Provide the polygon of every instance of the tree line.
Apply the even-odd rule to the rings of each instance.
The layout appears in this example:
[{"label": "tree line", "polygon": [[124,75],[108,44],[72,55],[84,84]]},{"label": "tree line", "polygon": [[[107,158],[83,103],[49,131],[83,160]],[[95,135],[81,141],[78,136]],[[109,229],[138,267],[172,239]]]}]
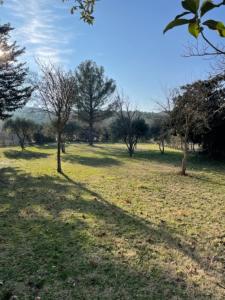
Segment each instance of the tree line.
[{"label": "tree line", "polygon": [[[24,64],[18,63],[18,58],[24,51],[24,49],[20,49],[15,42],[10,45],[9,38],[9,34],[12,29],[9,24],[0,27],[1,54],[0,111],[0,118],[4,120],[12,116],[13,112],[19,108],[21,108],[30,100],[32,93],[38,100],[37,105],[48,114],[50,122],[56,136],[57,146],[57,171],[62,174],[61,157],[61,152],[65,152],[65,144],[66,132],[75,128],[69,123],[75,111],[79,119],[85,124],[89,145],[92,146],[94,142],[94,134],[96,125],[108,117],[120,107],[118,116],[116,121],[120,120],[121,132],[128,148],[131,157],[134,151],[134,146],[143,134],[140,129],[140,121],[138,115],[133,113],[131,118],[130,111],[123,112],[124,99],[115,96],[116,85],[114,80],[106,77],[104,68],[91,61],[84,61],[77,67],[75,71],[66,71],[62,68],[53,64],[46,64],[42,62],[38,62],[39,71],[40,75],[36,76],[31,80],[32,84],[27,84],[28,71]],[[5,130],[15,133],[23,150],[24,150],[26,141],[32,141],[31,136],[36,127],[33,122],[19,119],[13,120],[9,119],[4,126]],[[131,136],[135,134],[135,139]]]},{"label": "tree line", "polygon": [[11,117],[14,111],[22,107],[30,100],[33,94],[38,100],[37,105],[49,115],[50,126],[39,127],[32,121],[17,119],[9,119],[4,126],[5,130],[15,133],[23,151],[27,142],[51,140],[57,142],[57,171],[62,174],[61,153],[65,152],[65,141],[72,141],[83,134],[91,147],[96,139],[97,126],[101,127],[104,121],[111,118],[111,122],[101,130],[106,140],[120,141],[124,142],[132,158],[138,143],[141,139],[157,141],[162,155],[165,151],[165,145],[171,143],[172,137],[178,137],[181,143],[184,155],[182,162],[182,174],[186,175],[188,151],[190,143],[200,145],[202,150],[212,157],[223,157],[225,153],[225,143],[223,137],[225,115],[225,99],[224,90],[225,74],[224,70],[206,80],[201,80],[183,86],[174,90],[167,103],[163,108],[159,118],[155,118],[150,126],[139,112],[131,107],[129,101],[120,93],[116,92],[116,84],[114,80],[106,77],[104,68],[91,61],[84,61],[73,71],[66,71],[57,65],[38,62],[39,75],[33,79],[28,80],[28,70],[25,64],[19,62],[19,57],[24,53],[24,49],[19,47],[16,42],[10,42],[10,34],[13,29],[9,24],[4,24],[0,29],[0,119],[5,120]]}]

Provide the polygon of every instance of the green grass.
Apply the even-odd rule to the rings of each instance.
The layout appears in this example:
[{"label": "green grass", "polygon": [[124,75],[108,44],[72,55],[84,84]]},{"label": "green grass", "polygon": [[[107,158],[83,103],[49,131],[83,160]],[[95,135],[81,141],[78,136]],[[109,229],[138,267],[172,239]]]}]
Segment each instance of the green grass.
[{"label": "green grass", "polygon": [[17,148],[0,148],[0,300],[9,299],[13,295],[23,300],[39,297],[43,300],[80,299],[91,300],[132,299],[225,299],[224,265],[225,261],[225,163],[217,162],[208,162],[202,157],[194,156],[190,159],[189,176],[181,177],[178,173],[182,153],[167,149],[165,156],[159,153],[156,146],[148,145],[140,145],[133,159],[128,157],[123,145],[99,145],[95,147],[89,147],[85,145],[71,145],[63,157],[64,175],[58,175],[55,171],[55,147],[30,147],[24,153]]}]

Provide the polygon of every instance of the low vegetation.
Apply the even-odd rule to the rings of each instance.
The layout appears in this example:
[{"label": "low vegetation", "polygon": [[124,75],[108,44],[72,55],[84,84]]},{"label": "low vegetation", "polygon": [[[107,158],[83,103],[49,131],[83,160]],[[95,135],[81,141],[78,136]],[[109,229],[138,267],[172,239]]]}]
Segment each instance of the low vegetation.
[{"label": "low vegetation", "polygon": [[136,153],[132,159],[128,157],[124,145],[98,145],[91,147],[82,144],[69,146],[62,158],[64,174],[59,174],[55,171],[55,146],[29,147],[22,152],[19,147],[1,148],[0,154],[0,299],[9,299],[13,296],[24,299],[114,299],[225,299],[224,266],[224,237],[225,218],[224,214],[225,174],[225,163],[205,161],[204,156],[190,156],[189,175],[182,178],[179,173],[182,152],[166,149],[165,154],[161,156],[156,145],[139,145]]}]

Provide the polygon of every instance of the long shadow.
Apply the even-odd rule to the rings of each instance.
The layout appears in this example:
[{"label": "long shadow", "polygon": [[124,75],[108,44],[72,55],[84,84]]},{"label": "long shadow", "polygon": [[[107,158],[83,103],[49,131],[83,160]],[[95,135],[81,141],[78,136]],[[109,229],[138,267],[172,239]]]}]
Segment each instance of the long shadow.
[{"label": "long shadow", "polygon": [[[212,179],[212,178],[205,176],[192,174],[190,175],[189,176],[189,177],[195,179],[199,181],[202,181],[203,183],[210,184],[214,186],[216,186],[225,187],[225,179],[223,182],[219,182],[217,179],[217,181]],[[224,174],[225,176],[225,173]]]},{"label": "long shadow", "polygon": [[[147,235],[155,239],[156,242],[162,242],[170,247],[183,253],[184,255],[189,257],[198,263],[202,269],[206,271],[210,269],[209,264],[207,267],[207,261],[201,258],[201,256],[194,249],[196,245],[195,241],[191,241],[187,242],[189,238],[185,237],[182,239],[178,236],[178,232],[173,228],[169,227],[166,223],[163,222],[157,227],[149,221],[129,213],[109,202],[103,199],[101,195],[86,188],[84,184],[78,183],[71,179],[70,177],[63,173],[62,176],[70,183],[74,185],[74,187],[86,192],[90,194],[94,197],[93,203],[93,207],[86,203],[84,207],[81,205],[84,203],[80,203],[80,207],[82,207],[82,211],[87,213],[94,208],[94,214],[100,218],[101,217],[107,218],[107,223],[111,224],[114,223],[122,228],[122,232],[129,232],[129,227],[132,225],[133,230],[136,231],[137,236],[142,234],[145,239]],[[104,210],[105,215],[102,215],[102,210]],[[134,224],[135,230],[133,227]]]},{"label": "long shadow", "polygon": [[47,149],[51,150],[52,149],[56,149],[57,148],[57,144],[55,143],[51,143],[49,144],[45,144],[39,145],[35,144],[34,146],[38,149]]},{"label": "long shadow", "polygon": [[[161,154],[159,150],[145,150],[137,149],[132,159],[130,160],[137,161],[151,161],[156,162],[160,164],[166,164],[178,167],[178,169],[181,165],[182,157],[182,152],[178,151],[171,151],[170,149],[166,149],[165,153]],[[188,170],[201,171],[203,170],[207,172],[212,171],[217,172],[218,174],[225,175],[225,162],[216,160],[210,159],[206,156],[198,153],[189,153],[188,160]],[[127,152],[125,148],[123,149],[118,149],[118,147],[111,147],[100,149],[95,151],[95,153],[103,156],[106,155],[119,159],[123,159],[125,158],[130,159]]]},{"label": "long shadow", "polygon": [[71,163],[76,163],[88,166],[95,167],[102,167],[117,166],[122,164],[123,163],[118,160],[110,157],[97,158],[99,157],[90,157],[78,155],[71,155],[67,154],[63,157],[64,161],[67,161]]},{"label": "long shadow", "polygon": [[[150,149],[151,150],[142,150],[138,148],[137,148],[132,159],[135,160],[142,160],[144,161],[155,160],[162,163],[172,163],[170,164],[178,163],[182,157],[182,153],[177,151],[169,151],[162,155],[159,151]],[[116,147],[111,146],[107,148],[102,147],[95,151],[96,154],[114,156],[120,158],[126,158],[130,159],[126,148],[124,145],[124,149]]]},{"label": "long shadow", "polygon": [[46,158],[50,155],[49,154],[40,152],[34,152],[26,149],[26,150],[23,151],[11,150],[4,151],[4,156],[9,159],[21,159],[30,160],[35,159]]},{"label": "long shadow", "polygon": [[[0,226],[1,234],[0,277],[4,284],[0,292],[0,296],[15,295],[22,299],[39,295],[42,299],[171,299],[175,297],[182,299],[191,299],[190,295],[195,299],[209,299],[207,291],[203,291],[196,286],[188,284],[184,275],[180,274],[174,274],[160,266],[154,264],[146,269],[143,259],[148,263],[149,256],[156,255],[151,247],[155,244],[161,244],[174,249],[193,259],[203,267],[206,263],[202,261],[201,256],[179,237],[175,231],[164,223],[159,226],[131,214],[107,201],[99,194],[89,189],[85,184],[76,182],[65,174],[60,177],[43,176],[35,178],[14,168],[0,169],[0,177],[5,182],[0,187]],[[116,254],[117,247],[116,242],[117,238],[129,244],[129,248],[134,248],[140,265],[136,266],[122,255]],[[92,223],[87,221],[93,216],[100,225],[92,227]],[[149,241],[143,254],[141,241]]]}]

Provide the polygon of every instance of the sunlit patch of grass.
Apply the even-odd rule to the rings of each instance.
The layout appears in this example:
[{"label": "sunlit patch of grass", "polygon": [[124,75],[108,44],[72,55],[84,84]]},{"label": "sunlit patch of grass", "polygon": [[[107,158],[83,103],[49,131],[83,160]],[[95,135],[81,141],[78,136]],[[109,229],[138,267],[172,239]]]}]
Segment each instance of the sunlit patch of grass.
[{"label": "sunlit patch of grass", "polygon": [[37,219],[42,218],[46,219],[51,220],[53,217],[49,211],[42,205],[32,205],[28,207],[26,207],[20,210],[19,215],[20,217],[28,219]]},{"label": "sunlit patch of grass", "polygon": [[199,155],[190,155],[188,177],[182,177],[178,174],[182,155],[179,151],[167,149],[165,155],[160,154],[156,145],[139,145],[134,158],[130,159],[124,146],[119,144],[89,146],[81,144],[69,146],[63,158],[64,175],[59,175],[55,172],[56,164],[56,150],[54,146],[30,147],[22,154],[19,148],[0,148],[0,299],[10,299],[14,294],[20,299],[34,299],[38,296],[45,300],[60,299],[160,299],[224,299],[225,227],[225,163],[209,161]]},{"label": "sunlit patch of grass", "polygon": [[6,212],[10,209],[11,205],[9,203],[1,204],[0,202],[0,213],[2,213]]}]

